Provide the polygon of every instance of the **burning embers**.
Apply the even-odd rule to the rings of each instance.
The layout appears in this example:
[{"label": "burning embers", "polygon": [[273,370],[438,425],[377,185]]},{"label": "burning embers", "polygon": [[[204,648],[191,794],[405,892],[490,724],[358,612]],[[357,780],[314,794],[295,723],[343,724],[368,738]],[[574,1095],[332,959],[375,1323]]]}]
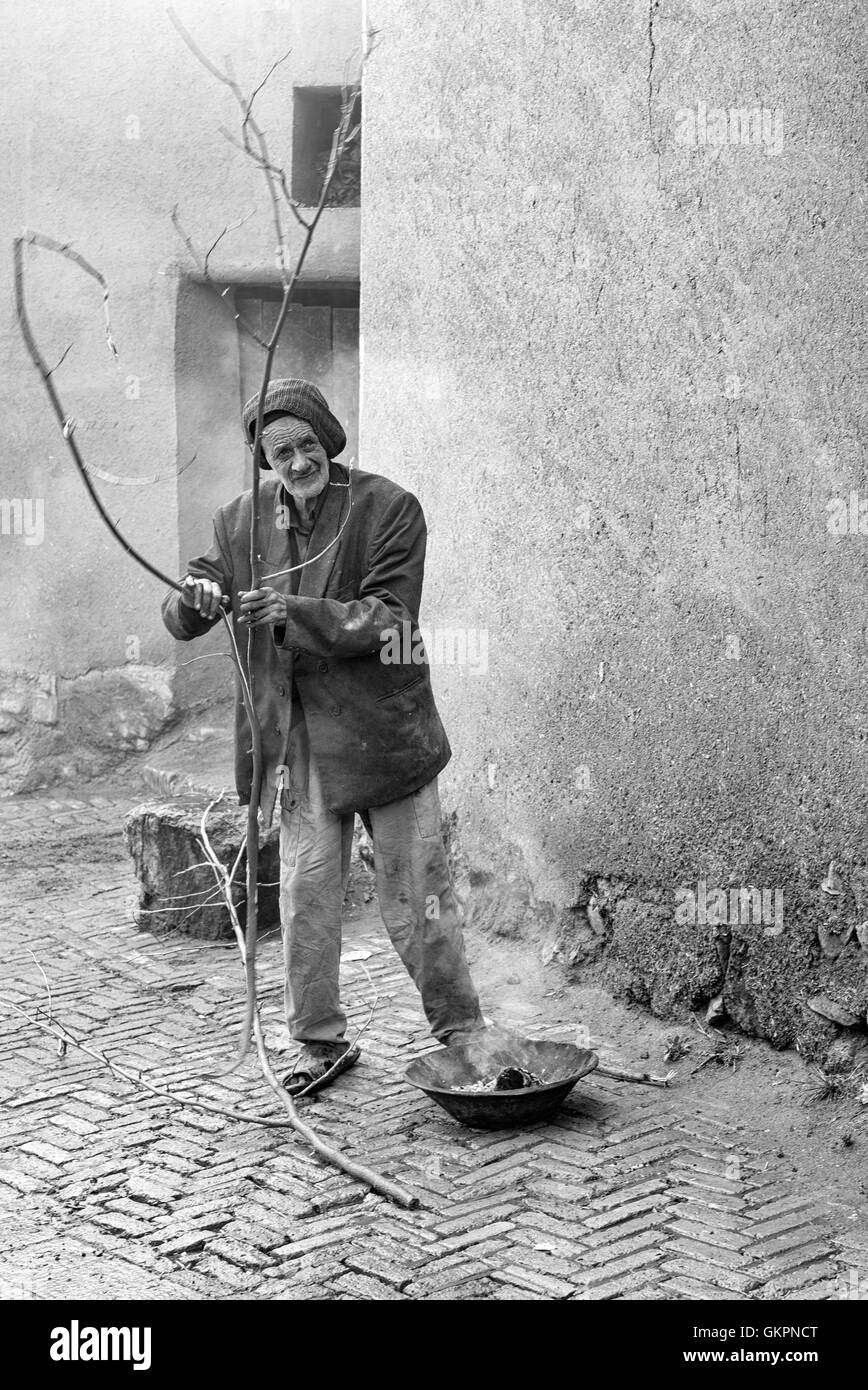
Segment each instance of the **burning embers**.
[{"label": "burning embers", "polygon": [[514,1091],[544,1084],[539,1076],[519,1066],[505,1066],[492,1078],[482,1078],[463,1085],[455,1085],[449,1088],[458,1093],[488,1093],[498,1091]]}]

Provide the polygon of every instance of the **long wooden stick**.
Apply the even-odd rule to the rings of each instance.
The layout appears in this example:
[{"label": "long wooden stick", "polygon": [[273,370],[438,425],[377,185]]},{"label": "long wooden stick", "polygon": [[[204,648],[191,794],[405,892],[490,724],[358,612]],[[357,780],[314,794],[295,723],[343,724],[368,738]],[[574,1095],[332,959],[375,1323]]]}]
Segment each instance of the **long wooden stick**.
[{"label": "long wooden stick", "polygon": [[[316,207],[310,220],[302,219],[289,192],[285,172],[271,162],[265,134],[251,113],[254,100],[280,61],[273,65],[248,99],[226,64],[223,70],[205,55],[172,8],[168,9],[168,18],[196,60],[214,77],[231,91],[242,113],[242,150],[263,174],[267,186],[277,240],[278,263],[283,291],[277,318],[267,342],[254,429],[251,487],[251,512],[249,555],[252,591],[258,589],[261,581],[260,526],[260,477],[265,401],[274,359],[294,288],[303,268],[311,241],[324,209],[341,156],[355,134],[352,122],[358,98],[358,88],[344,97],[339,124],[333,136],[328,165]],[[246,1002],[236,1057],[237,1067],[247,1055],[256,1011],[256,958],[258,921],[259,811],[263,779],[261,728],[254,711],[247,711],[251,732],[251,785],[246,824],[246,877],[245,968]],[[279,197],[280,192],[306,231],[291,274],[287,270],[285,237]],[[247,643],[247,673],[251,706],[255,706],[254,652],[257,629],[249,627]],[[206,255],[203,272],[210,282]],[[253,134],[257,149],[250,144],[249,131]]]},{"label": "long wooden stick", "polygon": [[[416,1209],[420,1204],[419,1199],[398,1184],[376,1171],[347,1158],[343,1153],[327,1144],[299,1117],[292,1099],[273,1071],[265,1044],[257,1004],[253,1016],[253,1033],[261,1069],[268,1084],[286,1109],[290,1124],[313,1148],[315,1152],[329,1163],[408,1209]],[[232,894],[231,876],[214,851],[207,831],[207,817],[216,800],[204,810],[200,824],[201,844],[223,893],[238,948],[244,962],[246,942]]]}]

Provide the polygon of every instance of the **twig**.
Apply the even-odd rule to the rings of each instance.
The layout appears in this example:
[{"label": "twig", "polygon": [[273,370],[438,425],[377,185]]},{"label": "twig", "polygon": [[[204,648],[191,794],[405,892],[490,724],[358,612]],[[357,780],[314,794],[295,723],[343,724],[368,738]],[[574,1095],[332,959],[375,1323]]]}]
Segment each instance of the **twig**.
[{"label": "twig", "polygon": [[48,1022],[51,1023],[53,1019],[53,1014],[52,997],[50,985],[44,970],[34,952],[29,947],[25,947],[25,949],[31,957],[36,965],[41,975],[45,985],[48,1003]]},{"label": "twig", "polygon": [[71,349],[73,345],[71,342],[64,351],[53,368],[49,370],[48,375],[50,377],[55,373],[62,364]]},{"label": "twig", "polygon": [[235,222],[227,225],[218,235],[211,244],[205,254],[203,262],[204,273],[209,276],[209,261],[211,256],[224,237],[231,231],[239,229],[242,226],[253,216],[253,209]]},{"label": "twig", "polygon": [[223,651],[216,651],[202,654],[178,663],[179,668],[183,668],[200,661],[218,658],[233,660],[232,653]]},{"label": "twig", "polygon": [[101,480],[111,485],[130,486],[140,486],[151,485],[165,481],[175,481],[196,461],[198,454],[198,449],[188,461],[175,471],[162,474],[157,474],[131,478],[117,475],[91,464],[85,464],[87,471]]},{"label": "twig", "polygon": [[282,282],[286,287],[287,279],[284,236],[278,196],[273,175],[270,170],[270,162],[264,134],[252,115],[252,97],[247,101],[231,69],[231,59],[224,59],[225,71],[221,70],[204,54],[180,20],[175,11],[170,8],[167,13],[169,20],[193,55],[216,79],[229,88],[239,105],[242,116],[242,139],[245,153],[253,155],[248,138],[248,126],[257,143],[268,190],[277,239],[278,259]]},{"label": "twig", "polygon": [[676,1073],[670,1071],[665,1077],[659,1077],[647,1072],[635,1072],[599,1065],[594,1069],[597,1074],[617,1080],[665,1088],[669,1087]]},{"label": "twig", "polygon": [[302,227],[306,228],[308,224],[300,212],[297,200],[293,198],[290,192],[285,170],[266,159],[239,140],[223,126],[219,126],[217,131],[232,145],[252,160],[260,169],[273,175],[278,181],[285,201],[298,222]]},{"label": "twig", "polygon": [[[205,280],[221,299],[226,297],[232,287],[226,286],[220,291],[207,266],[207,258],[202,258],[180,222],[177,205],[176,204],[171,213],[171,221],[192,259],[199,269]],[[260,336],[240,312],[233,302],[232,309],[234,322],[264,350],[266,346],[265,340]]]},{"label": "twig", "polygon": [[691,1016],[692,1020],[702,1034],[707,1038],[711,1038],[711,1035],[698,1018],[696,1014],[691,1012]]}]

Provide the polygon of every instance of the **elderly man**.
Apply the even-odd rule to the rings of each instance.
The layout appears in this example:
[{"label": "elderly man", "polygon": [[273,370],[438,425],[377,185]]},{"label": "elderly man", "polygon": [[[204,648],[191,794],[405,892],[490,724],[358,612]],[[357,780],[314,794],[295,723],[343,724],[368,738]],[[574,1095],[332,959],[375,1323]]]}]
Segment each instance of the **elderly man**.
[{"label": "elderly man", "polygon": [[[181,594],[172,591],[163,602],[163,618],[172,635],[186,641],[210,630],[227,598],[242,654],[252,626],[254,702],[262,731],[264,772],[259,807],[262,823],[270,826],[277,797],[280,801],[281,907],[286,977],[285,1000],[289,1031],[303,1046],[285,1084],[291,1093],[316,1090],[355,1062],[359,1051],[345,1040],[346,1019],[340,1000],[341,909],[349,870],[355,813],[359,811],[373,841],[378,904],[389,936],[420,992],[432,1033],[444,1044],[485,1026],[464,955],[461,909],[453,888],[442,841],[437,778],[452,754],[436,708],[417,627],[426,547],[426,524],[417,498],[382,476],[347,468],[334,460],[346,445],[345,433],[317,388],[304,380],[272,381],[266,393],[262,441],[264,475],[260,489],[260,585],[251,589],[250,545],[251,497],[249,490],[216,512],[212,547],[190,563]],[[248,722],[239,695],[236,700],[236,783],[242,805],[251,800],[252,763]],[[241,417],[248,442],[252,445],[259,395],[247,402]],[[413,644],[389,642],[395,630],[412,632]],[[398,647],[411,664],[383,660]]]}]

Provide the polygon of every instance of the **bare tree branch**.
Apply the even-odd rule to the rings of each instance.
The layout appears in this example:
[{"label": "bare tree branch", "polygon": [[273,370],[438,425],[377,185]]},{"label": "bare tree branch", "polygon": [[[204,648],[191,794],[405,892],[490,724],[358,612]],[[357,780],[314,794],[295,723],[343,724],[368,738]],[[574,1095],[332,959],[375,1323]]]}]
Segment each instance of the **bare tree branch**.
[{"label": "bare tree branch", "polygon": [[209,275],[209,263],[210,257],[223,239],[228,233],[241,227],[253,216],[254,210],[252,210],[246,214],[235,222],[227,225],[218,235],[205,253],[203,264],[205,274]]},{"label": "bare tree branch", "polygon": [[20,329],[32,361],[39,373],[66,442],[87,491],[102,520],[125,551],[145,569],[166,585],[178,591],[182,588],[180,583],[170,578],[148,560],[129,542],[109,515],[93,485],[74,437],[74,422],[67,416],[51,377],[51,373],[37,344],[27,315],[24,286],[23,249],[25,245],[36,245],[69,259],[99,283],[103,289],[103,303],[106,325],[106,341],[115,359],[117,352],[111,333],[107,307],[108,289],[104,277],[70,247],[34,232],[29,231],[13,240],[14,280],[16,312]]},{"label": "bare tree branch", "polygon": [[[267,1082],[283,1104],[293,1128],[307,1140],[318,1154],[328,1162],[399,1204],[411,1209],[419,1206],[419,1199],[394,1182],[375,1171],[348,1159],[344,1154],[324,1142],[297,1114],[292,1099],[273,1071],[263,1037],[258,1002],[253,1012],[253,1032],[261,1068]],[[207,821],[210,810],[220,801],[219,797],[207,806],[200,821],[201,843],[223,893],[242,961],[246,965],[246,942],[232,894],[232,878],[215,853],[208,836]],[[367,1022],[369,1023],[376,1003],[376,998]]]},{"label": "bare tree branch", "polygon": [[[171,213],[172,224],[186,247],[191,258],[208,284],[223,299],[230,293],[230,285],[220,289],[210,273],[207,262],[207,256],[202,258],[181,223],[176,204]],[[233,318],[237,325],[264,350],[267,344],[232,303]],[[229,229],[225,227],[209,250],[209,256]]]}]

